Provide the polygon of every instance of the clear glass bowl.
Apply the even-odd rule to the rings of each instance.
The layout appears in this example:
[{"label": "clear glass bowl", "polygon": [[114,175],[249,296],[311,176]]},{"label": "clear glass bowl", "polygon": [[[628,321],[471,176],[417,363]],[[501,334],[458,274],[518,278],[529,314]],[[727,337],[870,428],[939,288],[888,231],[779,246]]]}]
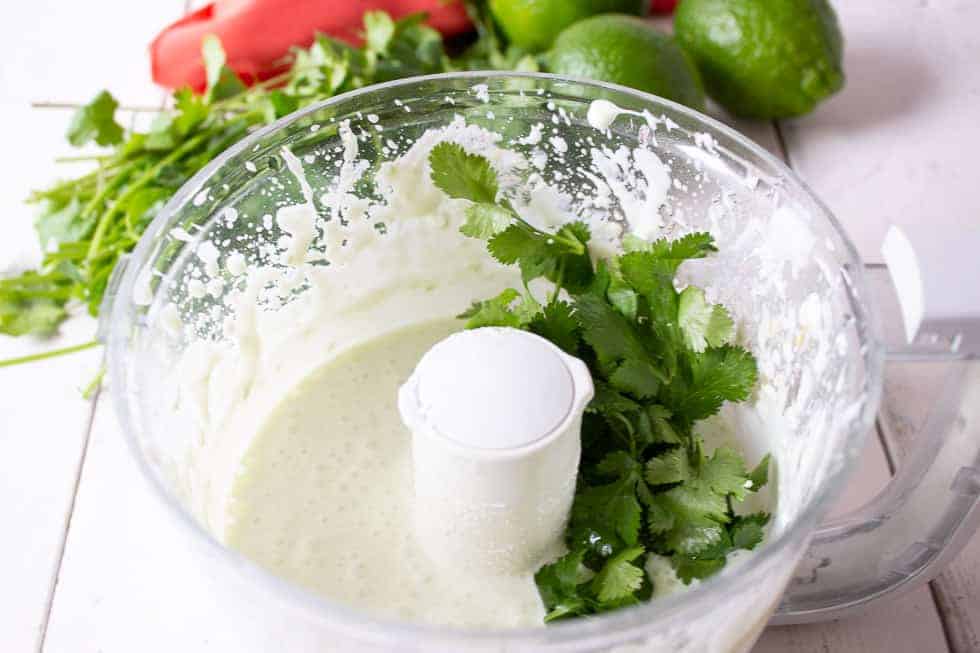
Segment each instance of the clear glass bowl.
[{"label": "clear glass bowl", "polygon": [[[730,128],[677,104],[625,88],[546,75],[473,73],[402,80],[350,93],[303,110],[249,136],[212,162],[181,190],[155,220],[110,290],[111,315],[105,328],[114,401],[135,459],[190,538],[200,545],[202,564],[244,580],[242,592],[269,607],[269,618],[295,624],[296,642],[282,644],[284,650],[319,642],[344,650],[627,650],[684,651],[747,650],[767,623],[822,517],[856,460],[873,420],[880,393],[883,356],[861,262],[833,216],[781,162]],[[210,477],[187,461],[211,444],[175,405],[174,369],[193,357],[195,343],[234,341],[222,324],[230,311],[218,297],[188,291],[188,283],[216,258],[222,269],[233,252],[250,261],[283,248],[283,233],[270,217],[278,206],[302,202],[305,196],[282,155],[285,146],[302,162],[316,199],[336,185],[344,160],[338,125],[348,120],[357,135],[368,181],[350,188],[354,196],[378,201],[370,171],[401,154],[429,129],[447,125],[459,117],[500,133],[503,145],[540,164],[540,177],[572,195],[595,186],[591,151],[654,152],[671,167],[673,182],[662,218],[669,234],[709,228],[717,238],[721,253],[686,272],[735,311],[743,341],[759,356],[767,400],[730,416],[747,428],[761,424],[775,433],[767,445],[776,459],[773,495],[775,514],[771,533],[757,552],[686,592],[596,618],[528,630],[468,631],[379,620],[313,595],[276,578],[220,543],[220,501],[204,495],[225,483],[235,464],[230,458],[222,477]],[[620,116],[604,134],[590,127],[586,119],[591,101],[600,98],[637,113]],[[284,297],[267,301],[266,311],[279,311],[306,290],[301,283]],[[616,223],[623,221],[623,196],[614,192],[604,209]],[[240,289],[239,279],[219,274],[214,296]],[[626,174],[621,180],[631,197],[643,197],[643,182]],[[543,139],[528,138],[537,124],[543,128]],[[319,231],[311,246],[318,249],[326,235]]]}]

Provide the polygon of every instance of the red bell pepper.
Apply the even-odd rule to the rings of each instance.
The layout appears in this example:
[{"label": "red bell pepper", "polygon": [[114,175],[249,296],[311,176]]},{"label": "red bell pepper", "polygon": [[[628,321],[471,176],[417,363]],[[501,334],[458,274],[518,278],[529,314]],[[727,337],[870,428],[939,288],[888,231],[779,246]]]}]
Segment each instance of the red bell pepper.
[{"label": "red bell pepper", "polygon": [[219,37],[226,53],[228,65],[246,81],[265,79],[283,71],[283,58],[291,46],[309,47],[318,31],[359,46],[364,12],[383,9],[396,19],[417,12],[426,12],[431,26],[450,36],[470,30],[471,25],[462,3],[443,0],[215,0],[168,26],[153,41],[150,46],[152,77],[156,83],[169,88],[189,86],[200,92],[206,85],[206,74],[201,55],[202,39],[210,33]]},{"label": "red bell pepper", "polygon": [[679,0],[651,0],[651,13],[658,14],[667,14],[673,12]]}]

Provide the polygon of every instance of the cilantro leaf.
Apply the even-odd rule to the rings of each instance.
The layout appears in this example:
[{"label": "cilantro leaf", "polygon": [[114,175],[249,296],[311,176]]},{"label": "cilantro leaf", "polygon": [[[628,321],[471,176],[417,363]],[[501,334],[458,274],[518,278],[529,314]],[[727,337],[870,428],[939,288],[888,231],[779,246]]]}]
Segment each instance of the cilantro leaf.
[{"label": "cilantro leaf", "polygon": [[625,396],[607,384],[597,380],[594,384],[595,395],[587,408],[588,411],[605,415],[611,416],[631,411],[639,410],[641,405]]},{"label": "cilantro leaf", "polygon": [[529,328],[532,332],[548,340],[569,354],[576,355],[580,340],[578,323],[572,314],[572,308],[567,302],[557,300],[550,303],[544,307],[542,314],[538,315],[530,322]]},{"label": "cilantro leaf", "polygon": [[651,304],[656,306],[664,303],[655,299],[664,293],[677,295],[673,285],[673,268],[649,251],[626,253],[616,261],[625,281],[638,292],[647,297]]},{"label": "cilantro leaf", "polygon": [[651,424],[651,429],[654,436],[654,442],[669,444],[681,444],[681,438],[670,421],[672,414],[663,406],[656,404],[652,404],[646,407],[646,414]]},{"label": "cilantro leaf", "polygon": [[151,124],[150,129],[143,143],[143,147],[148,150],[166,151],[172,148],[176,142],[176,137],[173,133],[174,116],[167,114],[158,114]]},{"label": "cilantro leaf", "polygon": [[687,523],[699,523],[706,519],[711,519],[720,522],[728,521],[727,513],[728,507],[725,495],[717,493],[709,484],[699,479],[692,479],[661,494],[657,495],[661,505],[674,514],[678,522]]},{"label": "cilantro leaf", "polygon": [[682,482],[691,478],[692,472],[687,451],[683,448],[676,447],[668,450],[656,457],[651,458],[647,463],[645,477],[646,481],[652,485],[662,485]]},{"label": "cilantro leaf", "polygon": [[176,90],[173,97],[176,111],[173,121],[173,128],[176,133],[182,136],[189,134],[207,118],[209,109],[201,98],[197,96],[188,88]]},{"label": "cilantro leaf", "polygon": [[535,574],[534,579],[548,614],[545,618],[546,623],[554,620],[586,613],[587,607],[586,601],[579,593],[579,586],[583,581],[581,570],[584,553],[581,549],[572,551],[539,569]]},{"label": "cilantro leaf", "polygon": [[717,412],[725,401],[743,401],[748,398],[757,380],[757,369],[754,357],[748,351],[736,346],[727,345],[717,348],[711,348],[691,360],[690,380],[678,380],[670,385],[668,395],[668,405],[674,413],[691,422],[711,416]]},{"label": "cilantro leaf", "polygon": [[382,11],[366,11],[363,16],[364,28],[364,36],[368,49],[375,52],[383,54],[387,52],[388,47],[394,37],[396,30],[396,25],[394,20],[386,13]]},{"label": "cilantro leaf", "polygon": [[609,378],[611,384],[617,389],[642,399],[653,397],[657,394],[661,384],[665,379],[663,373],[658,370],[648,361],[636,359],[627,359],[615,369]]},{"label": "cilantro leaf", "polygon": [[588,229],[581,223],[565,225],[556,234],[548,234],[538,230],[521,220],[493,236],[488,243],[489,252],[500,262],[506,264],[519,263],[525,283],[543,277],[567,288],[571,291],[584,289],[592,280],[593,272],[586,245],[589,237]]},{"label": "cilantro leaf", "polygon": [[710,254],[718,251],[713,238],[708,232],[696,232],[672,241],[665,239],[658,240],[651,244],[647,250],[654,258],[665,263],[673,274],[681,264],[687,260],[704,258]]},{"label": "cilantro leaf", "polygon": [[734,323],[727,310],[722,305],[710,305],[705,299],[704,290],[689,285],[680,295],[678,307],[678,322],[688,347],[695,352],[702,353],[708,345],[716,347],[729,343],[734,336]]},{"label": "cilantro leaf", "polygon": [[693,579],[703,579],[708,577],[721,570],[725,564],[725,558],[705,559],[693,558],[682,555],[676,555],[670,558],[677,575],[685,584],[689,584]]},{"label": "cilantro leaf", "polygon": [[745,498],[746,488],[749,481],[744,462],[740,454],[730,447],[720,447],[715,449],[711,457],[702,464],[699,475],[703,482],[709,485],[713,491],[721,495],[732,494],[739,502]]},{"label": "cilantro leaf", "polygon": [[[497,175],[488,159],[482,156],[468,153],[463,147],[455,143],[443,142],[435,146],[430,153],[429,159],[431,170],[431,178],[436,187],[452,198],[469,200],[476,203],[494,204],[498,191]],[[507,262],[516,262],[516,258]]]},{"label": "cilantro leaf", "polygon": [[[377,51],[378,57],[373,71],[376,82],[384,81],[416,75],[420,75],[446,71],[450,66],[444,50],[441,34],[436,30],[425,23],[425,13],[415,13],[404,17],[394,22],[394,32],[387,41],[382,51]],[[382,31],[376,37],[378,42],[384,42],[384,33],[388,26],[381,25]],[[375,54],[375,50],[368,43],[368,54]]]},{"label": "cilantro leaf", "polygon": [[645,571],[633,562],[645,553],[644,547],[631,547],[620,552],[608,560],[592,581],[592,587],[599,602],[617,602],[630,597],[642,587]]},{"label": "cilantro leaf", "polygon": [[475,303],[466,311],[458,316],[458,318],[467,320],[466,328],[470,329],[491,326],[495,326],[519,328],[522,326],[522,321],[510,307],[520,295],[515,289],[507,289],[495,298]]},{"label": "cilantro leaf", "polygon": [[752,471],[748,474],[748,479],[751,483],[750,491],[756,492],[768,483],[768,475],[771,456],[767,453]]},{"label": "cilantro leaf", "polygon": [[644,312],[647,326],[653,337],[648,339],[652,350],[656,352],[667,375],[672,378],[677,368],[677,360],[684,343],[677,323],[678,305],[678,293],[674,287],[673,268],[649,252],[636,252],[622,255],[617,262],[624,280],[638,292],[645,301]]},{"label": "cilantro leaf", "polygon": [[608,301],[625,317],[630,320],[635,321],[637,317],[639,306],[638,294],[630,285],[626,283],[617,275],[611,279],[606,294]]},{"label": "cilantro leaf", "polygon": [[29,334],[48,335],[54,332],[67,315],[63,304],[56,301],[41,298],[27,299],[16,301],[0,296],[0,333],[15,336]]},{"label": "cilantro leaf", "polygon": [[[686,584],[695,579],[705,579],[725,567],[727,554],[739,549],[753,550],[764,539],[764,528],[770,518],[767,513],[755,513],[750,515],[735,517],[727,528],[721,532],[716,525],[707,524],[703,526],[689,525],[685,527],[687,539],[671,542],[678,549],[671,559],[678,577]],[[675,534],[675,538],[682,537]]]},{"label": "cilantro leaf", "polygon": [[589,610],[586,600],[578,596],[573,595],[566,597],[551,605],[550,610],[544,618],[544,622],[547,623],[565,618],[587,614]]},{"label": "cilantro leaf", "polygon": [[690,518],[683,521],[676,521],[674,527],[664,536],[664,543],[668,549],[682,555],[700,558],[712,558],[723,557],[730,548],[724,525],[707,518],[696,519]]},{"label": "cilantro leaf", "polygon": [[515,223],[492,237],[488,246],[490,253],[500,262],[506,264],[515,264],[523,260],[546,259],[546,242],[523,224]]},{"label": "cilantro leaf", "polygon": [[639,466],[636,460],[627,451],[619,450],[610,453],[600,461],[596,468],[598,472],[606,476],[619,477],[630,476],[639,472]]},{"label": "cilantro leaf", "polygon": [[668,532],[673,529],[676,521],[674,514],[665,506],[660,503],[656,496],[651,496],[649,501],[645,502],[647,509],[647,528],[650,534],[654,536],[658,536]]},{"label": "cilantro leaf", "polygon": [[245,85],[231,69],[226,66],[226,55],[219,39],[213,35],[206,35],[202,42],[202,54],[205,65],[207,85],[205,97],[208,104],[216,102],[236,95],[245,90]]},{"label": "cilantro leaf", "polygon": [[91,101],[77,110],[74,115],[67,131],[67,138],[70,144],[76,147],[85,145],[93,141],[101,146],[118,145],[123,139],[123,129],[115,120],[115,112],[119,104],[108,91],[103,90]]},{"label": "cilantro leaf", "polygon": [[638,543],[642,512],[642,508],[637,500],[635,492],[635,479],[626,479],[609,484],[591,486],[576,495],[572,510],[571,525],[591,524],[602,530],[606,530],[616,533],[628,547]]},{"label": "cilantro leaf", "polygon": [[93,213],[86,215],[82,213],[82,207],[77,197],[73,197],[70,201],[56,210],[50,210],[39,215],[35,221],[35,226],[42,248],[46,249],[53,243],[57,245],[63,243],[82,240],[89,234],[94,226],[98,216]]},{"label": "cilantro leaf", "polygon": [[30,334],[45,336],[54,333],[67,316],[65,305],[71,294],[71,279],[56,271],[48,274],[42,274],[32,271],[27,271],[16,277],[0,280],[0,333],[15,336]]},{"label": "cilantro leaf", "polygon": [[638,546],[625,549],[602,561],[598,571],[593,577],[583,565],[587,547],[577,547],[555,561],[542,567],[535,575],[535,581],[548,614],[545,618],[546,623],[559,619],[604,611],[630,604],[649,597],[651,586],[639,558],[645,554],[645,548]]},{"label": "cilantro leaf", "polygon": [[643,360],[649,359],[649,355],[634,328],[624,317],[602,298],[589,293],[578,298],[576,304],[576,317],[581,325],[584,340],[594,349],[600,361],[606,363],[614,363],[624,359]]},{"label": "cilantro leaf", "polygon": [[764,537],[764,528],[769,521],[770,517],[767,513],[756,513],[749,515],[736,517],[733,521],[730,531],[733,548],[751,550],[761,543]]},{"label": "cilantro leaf", "polygon": [[489,239],[509,227],[513,221],[513,214],[505,209],[494,204],[478,203],[466,208],[466,220],[460,228],[460,232],[471,237],[483,239]]}]

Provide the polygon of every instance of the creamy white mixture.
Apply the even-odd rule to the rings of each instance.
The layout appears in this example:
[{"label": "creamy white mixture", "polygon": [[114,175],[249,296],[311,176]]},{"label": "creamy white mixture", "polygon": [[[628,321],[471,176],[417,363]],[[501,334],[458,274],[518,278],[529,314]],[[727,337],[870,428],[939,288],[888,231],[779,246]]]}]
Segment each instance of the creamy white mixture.
[{"label": "creamy white mixture", "polygon": [[[699,213],[686,212],[678,198],[697,196],[697,187],[681,188],[668,159],[654,153],[657,143],[679,127],[670,120],[623,110],[595,101],[587,119],[598,131],[607,132],[618,114],[627,113],[642,120],[636,147],[565,141],[550,125],[534,125],[520,142],[534,148],[526,157],[499,147],[500,136],[458,118],[444,128],[426,132],[376,172],[380,198],[364,198],[354,189],[370,166],[358,149],[372,125],[339,124],[339,146],[299,160],[283,151],[288,169],[301,180],[302,200],[260,217],[225,208],[223,224],[259,219],[266,233],[279,233],[275,242],[238,246],[174,228],[171,239],[195,243],[197,263],[187,268],[184,296],[198,302],[213,296],[218,304],[206,312],[188,303],[155,305],[162,341],[189,341],[173,374],[174,397],[154,397],[144,410],[172,433],[189,433],[187,443],[172,437],[145,444],[149,458],[161,461],[183,501],[212,532],[274,572],[337,601],[399,618],[457,625],[540,625],[543,611],[530,575],[485,577],[468,570],[442,568],[420,552],[410,535],[408,502],[411,496],[408,436],[396,411],[397,391],[425,350],[451,330],[447,318],[507,287],[521,287],[518,271],[500,265],[487,255],[485,242],[459,235],[466,202],[449,199],[430,182],[427,157],[434,144],[449,140],[490,159],[523,217],[547,230],[571,219],[587,220],[593,233],[589,251],[596,257],[615,254],[625,233],[648,239],[706,228],[719,240],[720,254],[684,267],[683,280],[706,288],[709,300],[730,305],[739,324],[739,339],[759,356],[761,381],[757,395],[751,403],[727,408],[702,431],[709,448],[736,440],[750,465],[772,450],[781,469],[815,482],[795,483],[776,473],[779,501],[772,528],[781,529],[808,500],[841,452],[805,446],[843,428],[861,405],[838,405],[826,399],[854,382],[840,363],[848,354],[837,298],[842,276],[823,261],[833,259],[834,243],[814,240],[804,212],[764,201],[722,193]],[[712,138],[697,134],[684,152],[708,177],[716,158]],[[318,165],[317,156],[338,170],[329,188],[313,190],[303,179],[303,166]],[[647,565],[659,596],[678,586],[668,562],[651,556]],[[549,156],[573,152],[588,147],[587,162],[575,169],[543,174]],[[151,301],[149,272],[134,290],[138,304]],[[754,190],[761,182],[749,167],[739,184]],[[814,291],[804,302],[792,294],[803,279]],[[746,511],[775,505],[766,491]],[[573,192],[555,182],[563,174],[579,182]]]}]

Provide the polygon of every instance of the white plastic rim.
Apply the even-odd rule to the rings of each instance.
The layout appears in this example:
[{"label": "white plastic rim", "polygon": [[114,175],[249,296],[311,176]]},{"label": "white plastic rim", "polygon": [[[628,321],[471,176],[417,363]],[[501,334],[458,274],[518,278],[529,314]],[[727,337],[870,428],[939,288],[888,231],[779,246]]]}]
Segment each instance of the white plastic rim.
[{"label": "white plastic rim", "polygon": [[401,418],[412,434],[416,536],[428,555],[462,569],[479,569],[494,573],[519,574],[535,568],[560,547],[575,493],[581,450],[581,425],[585,408],[595,392],[587,366],[537,334],[507,327],[486,327],[457,332],[433,346],[421,359],[411,377],[400,389],[398,401]]}]

